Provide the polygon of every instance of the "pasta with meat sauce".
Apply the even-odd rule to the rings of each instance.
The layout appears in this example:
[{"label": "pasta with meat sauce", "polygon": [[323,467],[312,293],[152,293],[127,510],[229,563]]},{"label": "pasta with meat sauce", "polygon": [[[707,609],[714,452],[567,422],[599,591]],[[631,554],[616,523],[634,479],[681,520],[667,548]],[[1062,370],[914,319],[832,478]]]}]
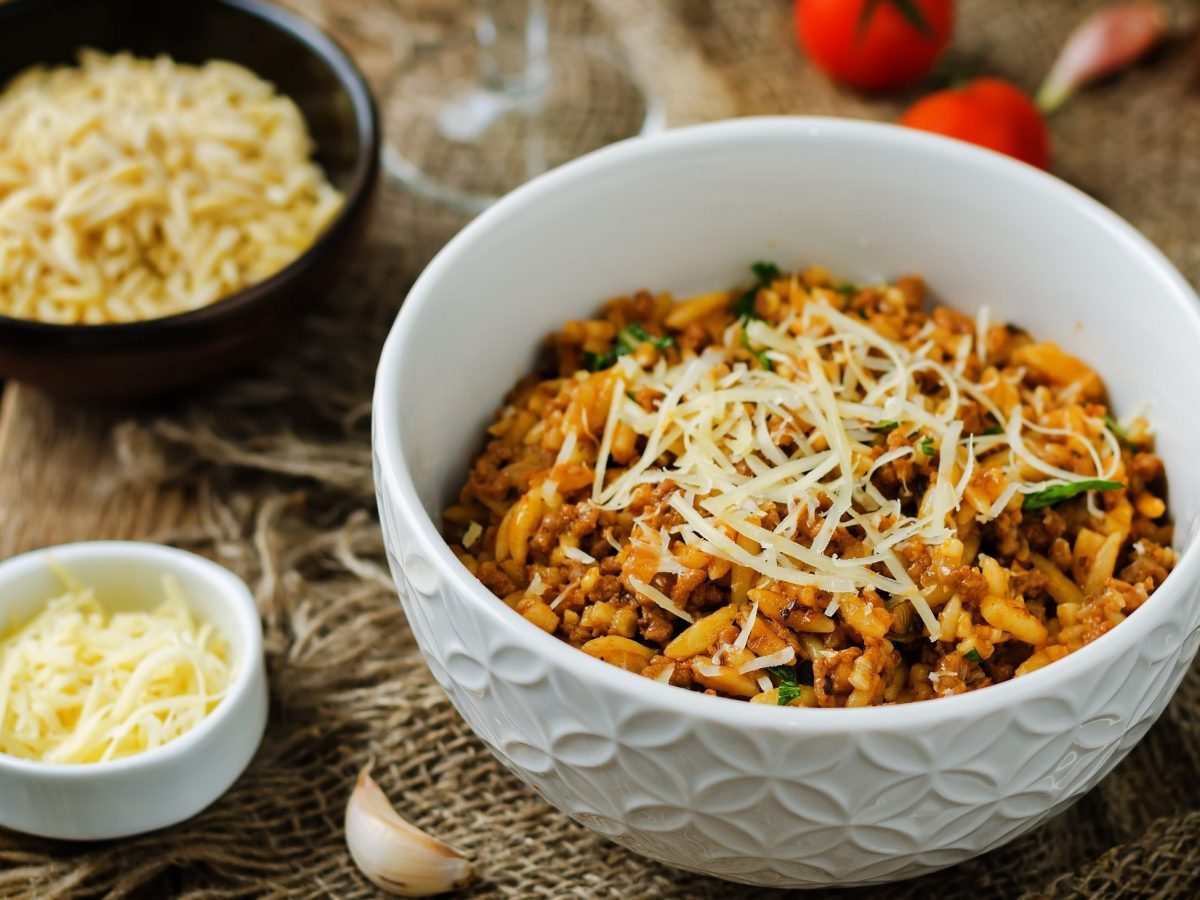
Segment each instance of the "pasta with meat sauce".
[{"label": "pasta with meat sauce", "polygon": [[925,284],[914,276],[871,287],[838,282],[820,268],[785,275],[770,263],[756,263],[752,287],[676,299],[644,292],[608,301],[597,319],[571,322],[549,338],[538,371],[513,389],[473,463],[459,503],[445,510],[445,533],[459,559],[489,590],[536,626],[599,659],[658,681],[705,693],[775,705],[839,707],[900,703],[957,694],[1018,677],[1061,658],[1114,628],[1160,585],[1174,564],[1163,469],[1144,419],[1117,422],[1108,412],[1104,384],[1087,364],[1015,327],[939,306],[927,312]]}]

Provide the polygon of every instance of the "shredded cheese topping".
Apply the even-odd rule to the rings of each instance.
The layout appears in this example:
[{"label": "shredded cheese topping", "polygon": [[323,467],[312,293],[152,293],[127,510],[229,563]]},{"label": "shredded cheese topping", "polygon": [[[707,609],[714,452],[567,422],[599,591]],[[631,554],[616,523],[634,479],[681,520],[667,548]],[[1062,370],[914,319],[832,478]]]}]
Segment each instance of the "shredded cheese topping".
[{"label": "shredded cheese topping", "polygon": [[565,547],[562,554],[569,559],[586,564],[591,564],[596,562],[595,558],[576,547]]},{"label": "shredded cheese topping", "polygon": [[58,763],[97,763],[131,756],[168,743],[196,726],[221,703],[234,677],[224,640],[211,624],[195,620],[174,578],[164,577],[165,600],[149,612],[110,612],[98,601],[93,591],[60,571],[68,590],[50,601],[31,621],[0,634],[0,752],[28,759]]},{"label": "shredded cheese topping", "polygon": [[469,549],[478,539],[482,534],[483,530],[481,524],[472,520],[463,536],[462,543],[464,547]]},{"label": "shredded cheese topping", "polygon": [[682,609],[663,593],[635,576],[630,576],[629,581],[636,592],[655,603],[663,609],[667,611],[689,623],[694,623],[694,617]]},{"label": "shredded cheese topping", "polygon": [[795,651],[789,646],[775,652],[749,661],[741,665],[738,670],[739,674],[744,674],[777,666],[792,664],[795,660]]},{"label": "shredded cheese topping", "polygon": [[[599,446],[591,500],[602,509],[621,510],[631,507],[645,486],[674,485],[666,501],[681,523],[659,532],[642,517],[634,531],[637,543],[661,548],[659,571],[677,571],[678,564],[666,549],[673,538],[770,579],[832,592],[829,616],[837,610],[838,596],[870,588],[911,601],[933,641],[940,637],[936,616],[896,555],[898,545],[914,539],[933,546],[952,538],[974,476],[986,465],[1008,481],[999,499],[974,513],[981,523],[996,518],[1017,498],[1057,485],[1112,477],[1121,459],[1117,440],[1099,420],[1085,422],[1085,433],[1070,432],[1085,448],[1096,472],[1083,475],[1044,462],[1033,447],[1039,434],[1058,433],[1029,421],[1019,403],[1005,410],[993,397],[995,386],[970,381],[960,363],[949,368],[929,356],[932,343],[912,349],[816,299],[775,326],[757,319],[729,326],[721,343],[670,366],[663,358],[647,370],[623,356],[609,375],[615,383]],[[883,465],[919,453],[938,456],[936,472],[914,516],[872,484],[871,476]],[[999,423],[998,433],[965,436],[959,408],[970,399]],[[624,427],[645,439],[643,452],[622,468],[610,457],[616,433]],[[985,310],[956,354],[961,364],[973,350],[985,360],[989,318]],[[870,555],[842,558],[830,546],[841,527],[860,535]],[[629,579],[637,593],[690,622],[690,617],[643,580]],[[770,369],[729,361],[731,351],[742,345],[765,350]],[[878,433],[896,428],[913,444],[879,453]],[[771,528],[762,525],[769,509],[780,518]],[[632,397],[655,397],[649,410]],[[921,390],[932,381],[941,386],[935,392]]]}]

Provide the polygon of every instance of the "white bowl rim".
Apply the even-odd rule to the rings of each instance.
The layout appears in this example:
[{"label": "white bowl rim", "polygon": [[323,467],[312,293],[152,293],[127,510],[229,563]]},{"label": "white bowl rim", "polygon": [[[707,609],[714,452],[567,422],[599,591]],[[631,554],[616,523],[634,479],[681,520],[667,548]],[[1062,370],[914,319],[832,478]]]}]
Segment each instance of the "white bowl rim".
[{"label": "white bowl rim", "polygon": [[656,682],[594,658],[511,612],[457,560],[419,498],[400,444],[398,394],[402,387],[398,369],[419,311],[430,303],[436,282],[490,229],[534,206],[562,186],[604,170],[689,147],[778,138],[852,138],[885,146],[906,146],[951,164],[972,166],[984,177],[999,176],[1053,202],[1070,204],[1122,241],[1129,252],[1174,287],[1170,297],[1200,340],[1200,298],[1164,254],[1127,221],[1080,190],[1053,175],[999,153],[956,140],[895,125],[831,117],[769,116],[742,118],[683,127],[610,145],[545,173],[510,192],[468,224],[441,249],[410,289],[384,346],[377,372],[372,409],[374,450],[386,489],[380,490],[381,502],[397,501],[417,540],[458,599],[467,603],[488,625],[513,633],[530,650],[606,692],[665,707],[725,727],[836,734],[847,730],[878,731],[905,728],[927,728],[978,717],[1048,694],[1054,683],[1099,665],[1103,657],[1135,652],[1136,645],[1165,617],[1167,606],[1184,600],[1183,584],[1200,582],[1200,531],[1193,535],[1170,576],[1133,615],[1105,635],[1058,661],[1022,676],[972,692],[913,703],[856,708],[779,708],[693,692]]},{"label": "white bowl rim", "polygon": [[215,585],[216,596],[233,610],[239,631],[238,635],[222,634],[231,645],[240,642],[242,655],[237,672],[227,694],[212,712],[193,728],[168,743],[144,752],[114,760],[91,763],[55,763],[27,759],[0,752],[0,768],[27,775],[68,780],[94,778],[169,761],[186,755],[209,734],[226,726],[234,711],[255,688],[262,670],[263,642],[261,623],[254,598],[245,582],[226,567],[192,552],[154,542],[113,540],[109,541],[84,541],[44,547],[16,555],[0,563],[0,591],[10,578],[36,568],[44,568],[51,559],[69,569],[73,560],[103,556],[122,556],[133,564],[150,568],[158,565],[164,574],[187,569]]}]

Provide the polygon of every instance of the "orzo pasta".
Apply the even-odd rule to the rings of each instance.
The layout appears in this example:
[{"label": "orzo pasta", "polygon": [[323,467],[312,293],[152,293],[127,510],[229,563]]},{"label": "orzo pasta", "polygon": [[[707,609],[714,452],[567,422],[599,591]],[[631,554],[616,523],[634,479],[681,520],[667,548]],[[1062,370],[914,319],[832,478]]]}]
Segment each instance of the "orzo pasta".
[{"label": "orzo pasta", "polygon": [[19,74],[0,93],[0,314],[62,324],[100,324],[153,318],[196,309],[273,275],[310,247],[340,209],[343,199],[314,161],[308,128],[297,106],[248,69],[223,60],[188,66],[164,57],[151,59],[83,52],[78,67],[34,68]]},{"label": "orzo pasta", "polygon": [[915,276],[868,288],[836,282],[818,268],[788,276],[761,262],[749,290],[716,291],[676,302],[669,294],[611,299],[598,319],[568,322],[548,343],[540,370],[517,385],[497,418],[444,527],[456,554],[481,582],[527,620],[601,660],[679,687],[767,704],[835,707],[907,702],[969,691],[1025,674],[1075,651],[1123,621],[1162,583],[1175,561],[1165,503],[1165,475],[1143,419],[1120,425],[1109,415],[1102,381],[1084,362],[982,312],[974,320],[943,306],[925,311],[925,285]]}]

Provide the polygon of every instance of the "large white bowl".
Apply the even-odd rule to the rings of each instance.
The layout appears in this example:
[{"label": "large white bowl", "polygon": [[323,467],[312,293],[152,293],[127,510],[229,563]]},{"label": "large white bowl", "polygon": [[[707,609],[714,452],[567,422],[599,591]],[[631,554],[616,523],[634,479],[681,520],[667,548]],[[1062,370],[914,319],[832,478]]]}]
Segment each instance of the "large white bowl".
[{"label": "large white bowl", "polygon": [[226,640],[236,671],[227,695],[201,723],[169,743],[143,753],[108,762],[89,764],[52,764],[0,754],[0,826],[46,837],[75,840],[109,839],[150,831],[180,822],[210,805],[234,783],[253,757],[265,729],[268,703],[261,625],[253,596],[243,581],[227,569],[193,553],[157,544],[127,541],[98,541],[62,545],[22,554],[0,563],[0,630],[12,620],[26,621],[64,588],[50,565],[55,561],[90,588],[109,609],[150,609],[163,600],[162,576],[174,576],[194,614],[214,625]]},{"label": "large white bowl", "polygon": [[[1118,763],[1160,714],[1196,652],[1200,630],[1195,516],[1200,509],[1200,404],[1200,312],[1195,294],[1159,252],[1120,218],[1059,180],[990,152],[895,127],[834,119],[745,119],[681,130],[603,150],[534,180],[481,215],[444,248],[412,288],[382,355],[374,402],[376,480],[389,557],[406,613],[431,669],[465,719],[502,761],[556,807],[625,846],[675,866],[760,885],[803,886],[885,882],[943,868],[1005,843],[1073,803]],[[905,706],[859,709],[780,709],[689,693],[608,666],[540,631],[499,602],[458,563],[438,534],[440,510],[455,497],[487,422],[546,334],[612,295],[645,288],[687,293],[745,282],[748,263],[764,257],[789,268],[815,263],[854,278],[921,272],[941,299],[969,312],[982,305],[1093,362],[1106,379],[1118,412],[1146,403],[1167,465],[1182,561],[1161,589],[1126,622],[1101,639],[1044,670],[974,693]]]}]

